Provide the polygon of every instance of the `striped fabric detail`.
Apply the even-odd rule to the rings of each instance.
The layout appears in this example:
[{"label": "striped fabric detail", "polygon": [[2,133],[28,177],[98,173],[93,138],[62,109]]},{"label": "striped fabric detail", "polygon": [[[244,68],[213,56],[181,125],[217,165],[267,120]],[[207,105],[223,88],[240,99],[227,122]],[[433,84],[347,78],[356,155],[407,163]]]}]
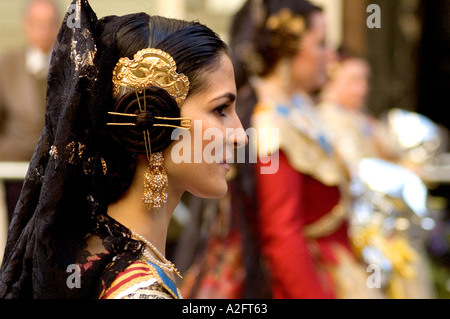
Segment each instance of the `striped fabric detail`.
[{"label": "striped fabric detail", "polygon": [[143,284],[151,285],[152,283],[157,282],[158,275],[155,270],[146,263],[141,261],[136,261],[119,274],[117,276],[109,288],[105,291],[103,291],[100,298],[103,299],[113,299],[123,294],[124,290],[125,292],[130,293],[134,290],[133,286],[136,290],[142,287]]},{"label": "striped fabric detail", "polygon": [[153,268],[159,275],[160,282],[163,286],[165,288],[177,299],[179,299],[181,295],[176,285],[167,275],[162,269],[149,261],[146,262],[151,266],[153,266]]}]

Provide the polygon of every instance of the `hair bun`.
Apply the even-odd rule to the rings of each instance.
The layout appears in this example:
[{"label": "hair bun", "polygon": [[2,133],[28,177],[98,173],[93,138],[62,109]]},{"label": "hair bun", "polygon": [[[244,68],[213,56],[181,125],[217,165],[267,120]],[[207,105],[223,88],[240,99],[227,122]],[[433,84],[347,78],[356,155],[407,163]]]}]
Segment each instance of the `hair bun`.
[{"label": "hair bun", "polygon": [[138,114],[136,121],[136,124],[138,128],[143,129],[141,130],[147,129],[152,126],[155,122],[155,118],[153,115],[153,113],[146,109]]},{"label": "hair bun", "polygon": [[[117,123],[123,122],[132,123],[136,125],[116,126],[111,126],[111,133],[114,139],[123,145],[128,150],[137,153],[146,153],[146,148],[143,134],[144,130],[148,130],[150,134],[151,146],[150,144],[152,154],[164,150],[171,142],[171,135],[174,129],[171,127],[162,127],[152,125],[159,121],[154,117],[180,117],[180,110],[174,98],[165,90],[154,86],[150,86],[143,89],[142,92],[137,94],[134,90],[125,94],[117,100],[114,106],[114,112],[126,114],[136,114],[138,117],[130,117],[114,115],[113,121]],[[173,122],[169,124],[179,125],[179,123]]]}]

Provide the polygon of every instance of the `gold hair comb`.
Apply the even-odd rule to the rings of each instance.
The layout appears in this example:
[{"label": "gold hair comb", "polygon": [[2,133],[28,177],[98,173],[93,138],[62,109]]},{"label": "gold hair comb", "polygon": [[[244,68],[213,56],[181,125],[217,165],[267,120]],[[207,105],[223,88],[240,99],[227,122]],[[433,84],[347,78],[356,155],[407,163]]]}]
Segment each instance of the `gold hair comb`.
[{"label": "gold hair comb", "polygon": [[132,61],[126,57],[120,59],[113,71],[113,97],[117,98],[121,87],[126,87],[135,89],[141,92],[144,87],[152,85],[166,90],[176,101],[179,107],[183,103],[187,96],[189,89],[189,79],[183,74],[176,73],[176,64],[172,57],[167,53],[161,50],[152,48],[147,48],[137,52]]},{"label": "gold hair comb", "polygon": [[273,31],[284,32],[298,36],[302,34],[305,28],[305,21],[303,17],[294,15],[290,9],[286,8],[282,8],[278,13],[271,15],[268,19],[266,23],[267,28]]}]

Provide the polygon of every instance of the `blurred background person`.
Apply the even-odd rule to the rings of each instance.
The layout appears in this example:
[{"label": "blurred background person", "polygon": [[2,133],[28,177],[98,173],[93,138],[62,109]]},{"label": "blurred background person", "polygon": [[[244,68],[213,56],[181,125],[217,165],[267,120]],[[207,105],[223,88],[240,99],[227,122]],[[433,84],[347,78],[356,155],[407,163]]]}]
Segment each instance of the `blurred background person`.
[{"label": "blurred background person", "polygon": [[319,110],[327,125],[333,133],[330,137],[336,150],[352,169],[356,166],[359,160],[364,157],[377,157],[391,159],[395,158],[395,151],[390,140],[389,132],[385,125],[372,114],[366,106],[367,100],[370,90],[370,76],[371,72],[369,63],[362,57],[348,55],[344,53],[339,56],[336,62],[330,66],[330,79],[326,84],[321,92],[321,100],[319,106]]},{"label": "blurred background person", "polygon": [[[238,165],[238,175],[234,184],[236,207],[244,208],[240,214],[248,217],[246,230],[256,225],[253,239],[261,250],[261,264],[266,264],[271,296],[275,298],[383,298],[378,289],[369,289],[366,284],[367,273],[354,256],[348,235],[349,193],[349,175],[346,167],[331,145],[327,130],[319,116],[314,96],[327,81],[327,62],[332,55],[326,44],[326,29],[324,11],[307,1],[247,1],[235,17],[231,33],[231,45],[234,50],[238,84],[241,88],[238,93],[237,108],[245,127],[254,127],[259,132],[272,129],[279,130],[279,139],[255,139],[249,144],[259,156],[257,165]],[[278,171],[268,174],[262,174],[266,162],[278,162]],[[244,249],[244,258],[248,251]]]},{"label": "blurred background person", "polygon": [[[411,236],[405,227],[393,227],[388,224],[404,224],[412,225],[428,217],[427,210],[411,211],[403,191],[393,192],[393,188],[371,189],[375,178],[383,179],[392,185],[408,184],[409,189],[414,190],[416,199],[420,201],[420,195],[425,191],[425,187],[418,176],[397,164],[401,154],[395,154],[394,135],[389,133],[388,125],[374,116],[366,107],[367,99],[370,89],[370,65],[364,58],[342,54],[331,69],[330,79],[321,93],[322,100],[319,106],[319,112],[330,131],[330,140],[336,150],[345,161],[351,174],[353,183],[364,189],[353,193],[353,206],[351,218],[350,235],[357,254],[369,264],[381,265],[385,273],[384,280],[384,289],[390,298],[435,298],[427,258],[424,252],[424,237],[419,239]],[[383,159],[370,167],[372,177],[368,179],[367,164],[372,159]],[[421,203],[424,208],[427,203]],[[360,184],[355,183],[362,179]]]},{"label": "blurred background person", "polygon": [[[44,126],[47,77],[51,53],[60,24],[60,14],[56,3],[50,0],[32,0],[27,3],[23,17],[23,28],[26,38],[26,43],[21,47],[2,54],[0,58],[0,67],[2,71],[0,75],[0,162],[28,162],[31,158],[40,135]],[[9,216],[12,215],[23,182],[5,182],[6,199]]]}]

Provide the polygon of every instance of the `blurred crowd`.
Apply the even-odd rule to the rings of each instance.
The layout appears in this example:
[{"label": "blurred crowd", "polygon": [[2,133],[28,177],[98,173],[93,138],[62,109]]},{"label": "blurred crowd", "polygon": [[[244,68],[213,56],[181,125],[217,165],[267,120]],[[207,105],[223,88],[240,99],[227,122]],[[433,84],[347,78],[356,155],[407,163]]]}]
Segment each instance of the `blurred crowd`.
[{"label": "blurred crowd", "polygon": [[[26,43],[20,47],[4,53],[0,58],[0,66],[3,71],[0,76],[0,162],[25,162],[30,161],[44,125],[45,115],[45,102],[47,82],[47,77],[52,49],[59,29],[61,19],[59,9],[53,1],[30,1],[23,14],[22,27],[25,35]],[[22,184],[21,180],[6,181],[5,187],[7,208],[10,217],[18,199]]]},{"label": "blurred crowd", "polygon": [[[237,110],[245,128],[254,128],[258,131],[278,128],[278,138],[258,138],[248,144],[247,155],[253,152],[259,155],[257,162],[236,163],[230,173],[228,195],[221,200],[202,200],[187,194],[176,211],[170,228],[168,252],[184,276],[181,286],[184,298],[450,298],[450,274],[448,228],[448,214],[439,198],[432,195],[433,188],[439,183],[439,163],[445,158],[447,129],[418,113],[394,107],[380,117],[373,114],[368,106],[372,68],[368,58],[343,50],[335,50],[326,45],[327,27],[323,9],[305,0],[248,0],[232,18],[229,41],[238,91]],[[44,124],[46,78],[52,48],[61,20],[57,6],[51,0],[31,0],[25,11],[23,24],[27,42],[23,47],[3,54],[0,59],[0,162],[25,162],[30,160]],[[10,219],[21,189],[21,181],[5,181],[5,199]],[[278,161],[278,172],[262,175],[262,170],[269,161]]]}]

